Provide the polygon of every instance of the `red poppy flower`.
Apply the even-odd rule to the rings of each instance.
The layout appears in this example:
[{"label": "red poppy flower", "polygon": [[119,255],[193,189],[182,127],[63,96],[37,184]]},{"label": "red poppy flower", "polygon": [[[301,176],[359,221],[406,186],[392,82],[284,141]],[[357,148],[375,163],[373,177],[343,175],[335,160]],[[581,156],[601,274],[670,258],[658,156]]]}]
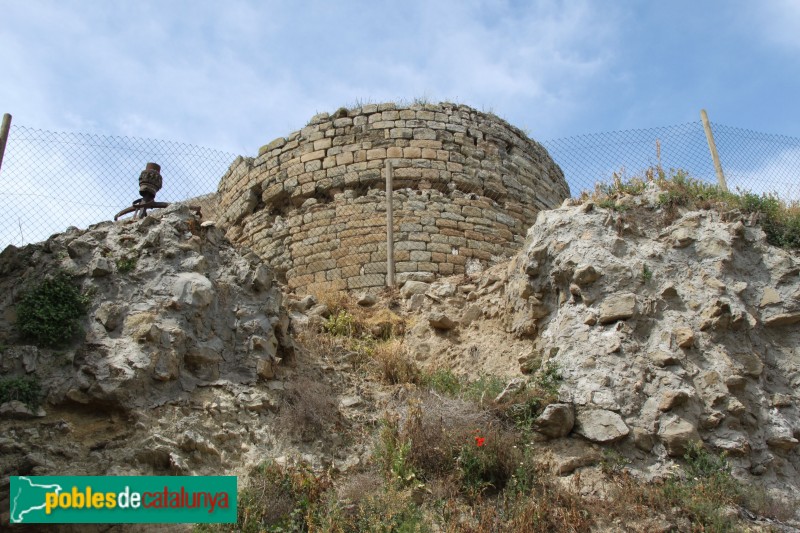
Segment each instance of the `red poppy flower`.
[{"label": "red poppy flower", "polygon": [[483,446],[485,442],[485,438],[483,437],[475,437],[476,445],[477,447],[481,447]]}]

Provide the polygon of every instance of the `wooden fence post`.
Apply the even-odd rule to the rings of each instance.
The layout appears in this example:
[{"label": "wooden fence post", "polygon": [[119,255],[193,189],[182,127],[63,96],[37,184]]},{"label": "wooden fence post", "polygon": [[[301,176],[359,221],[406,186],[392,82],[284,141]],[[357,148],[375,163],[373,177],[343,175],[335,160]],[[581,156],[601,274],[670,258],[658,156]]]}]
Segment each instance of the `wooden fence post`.
[{"label": "wooden fence post", "polygon": [[716,173],[719,185],[724,191],[728,191],[727,185],[722,168],[717,150],[710,124],[706,111],[702,108],[701,113],[701,118],[705,132],[709,148],[715,168]]},{"label": "wooden fence post", "polygon": [[391,161],[387,159],[385,168],[386,174],[386,212],[387,224],[386,228],[387,232],[387,275],[386,282],[388,287],[393,288],[395,284],[394,242],[393,221],[393,171]]},{"label": "wooden fence post", "polygon": [[10,128],[12,116],[6,112],[3,116],[2,124],[0,127],[0,170],[2,167],[2,163],[7,141],[8,139]]}]

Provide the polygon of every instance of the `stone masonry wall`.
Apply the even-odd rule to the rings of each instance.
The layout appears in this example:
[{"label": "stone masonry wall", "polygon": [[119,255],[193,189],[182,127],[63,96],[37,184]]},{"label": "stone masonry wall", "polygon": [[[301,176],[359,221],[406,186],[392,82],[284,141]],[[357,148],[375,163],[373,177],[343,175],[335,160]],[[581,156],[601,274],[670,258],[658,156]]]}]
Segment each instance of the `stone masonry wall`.
[{"label": "stone masonry wall", "polygon": [[393,162],[395,257],[398,279],[458,274],[511,256],[522,244],[526,232],[540,210],[558,206],[570,193],[561,171],[543,147],[498,117],[455,104],[421,105],[399,108],[392,104],[373,104],[316,115],[304,129],[261,147],[257,158],[237,158],[219,184],[218,222],[234,242],[248,246],[284,275],[290,288],[306,293],[319,289],[354,289],[386,285],[386,223],[385,168],[387,159]]}]

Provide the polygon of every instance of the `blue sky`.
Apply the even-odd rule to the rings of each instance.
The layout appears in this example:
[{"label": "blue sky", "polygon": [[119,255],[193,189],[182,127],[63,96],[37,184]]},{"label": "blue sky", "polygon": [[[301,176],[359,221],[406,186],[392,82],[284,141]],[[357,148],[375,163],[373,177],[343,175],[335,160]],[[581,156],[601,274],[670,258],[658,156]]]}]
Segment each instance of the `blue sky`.
[{"label": "blue sky", "polygon": [[277,2],[0,0],[0,112],[12,112],[15,124],[59,131],[75,131],[169,139],[250,155],[268,141],[302,127],[313,114],[357,103],[419,99],[454,101],[496,113],[540,140],[588,133],[696,122],[701,108],[707,108],[713,122],[800,138],[797,96],[800,92],[800,0],[618,1],[345,1]]}]

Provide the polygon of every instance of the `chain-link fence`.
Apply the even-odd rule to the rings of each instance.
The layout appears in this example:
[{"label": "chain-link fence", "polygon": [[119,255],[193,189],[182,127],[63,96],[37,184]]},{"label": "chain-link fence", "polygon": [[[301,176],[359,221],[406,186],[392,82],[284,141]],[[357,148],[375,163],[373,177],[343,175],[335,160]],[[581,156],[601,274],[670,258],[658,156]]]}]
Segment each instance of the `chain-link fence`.
[{"label": "chain-link fence", "polygon": [[0,247],[42,241],[72,225],[82,228],[111,218],[139,197],[138,177],[148,162],[160,163],[165,185],[157,196],[156,201],[181,201],[215,192],[220,178],[236,156],[217,150],[163,140],[76,133],[60,133],[12,125],[0,173]]},{"label": "chain-link fence", "polygon": [[[641,176],[646,169],[659,166],[666,171],[683,170],[694,178],[716,183],[717,177],[702,123],[698,121],[679,125],[583,135],[546,141],[542,143],[564,172],[574,197],[584,190],[592,191],[596,183],[609,181],[615,173],[622,177]],[[711,127],[728,188],[732,191],[739,189],[759,193],[773,194],[786,201],[800,201],[800,139],[780,135],[760,133],[713,123]]]},{"label": "chain-link fence", "polygon": [[[445,104],[396,109],[392,104],[371,105],[315,116],[304,129],[263,146],[256,158],[235,158],[234,154],[163,140],[50,132],[13,125],[0,172],[0,247],[40,241],[71,226],[85,227],[111,218],[139,197],[138,179],[147,162],[160,163],[164,186],[156,200],[170,202],[191,200],[202,205],[205,218],[215,218],[235,243],[249,246],[265,259],[293,290],[312,292],[385,286],[394,267],[397,281],[471,272],[515,253],[539,210],[557,205],[568,192],[574,197],[617,175],[633,177],[652,167],[684,170],[694,177],[714,183],[716,176],[702,123],[578,136],[541,143],[563,171],[567,183],[539,145],[499,118],[460,106]],[[787,201],[800,200],[800,139],[757,133],[716,124],[712,126],[728,187],[775,194]],[[387,263],[387,206],[386,183],[388,162],[393,168],[393,267]],[[218,193],[203,203],[201,196]]]}]

